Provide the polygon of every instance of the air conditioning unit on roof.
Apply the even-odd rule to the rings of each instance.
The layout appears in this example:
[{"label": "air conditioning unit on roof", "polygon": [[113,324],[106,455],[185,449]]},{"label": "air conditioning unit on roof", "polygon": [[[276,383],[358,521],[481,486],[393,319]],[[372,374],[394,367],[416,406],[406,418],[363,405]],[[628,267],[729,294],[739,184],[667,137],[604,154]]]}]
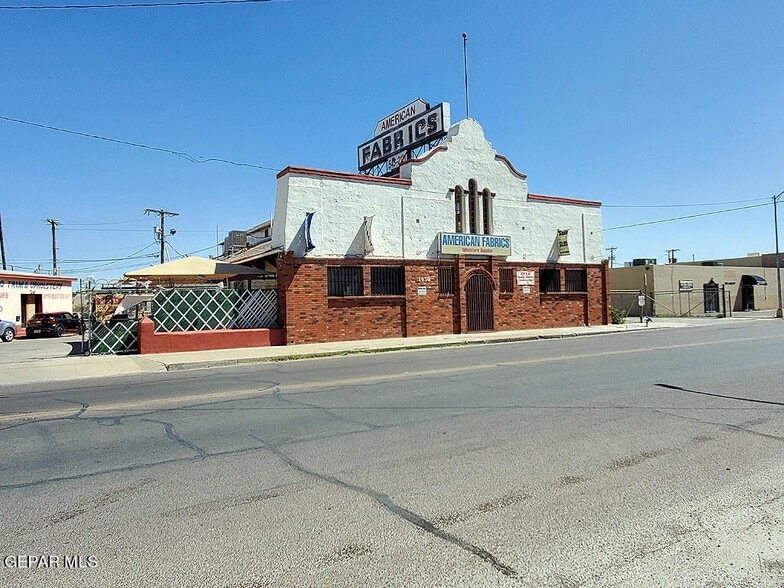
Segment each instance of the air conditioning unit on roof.
[{"label": "air conditioning unit on roof", "polygon": [[247,232],[234,230],[235,231],[229,231],[228,236],[228,243],[231,248],[243,248],[247,246]]}]

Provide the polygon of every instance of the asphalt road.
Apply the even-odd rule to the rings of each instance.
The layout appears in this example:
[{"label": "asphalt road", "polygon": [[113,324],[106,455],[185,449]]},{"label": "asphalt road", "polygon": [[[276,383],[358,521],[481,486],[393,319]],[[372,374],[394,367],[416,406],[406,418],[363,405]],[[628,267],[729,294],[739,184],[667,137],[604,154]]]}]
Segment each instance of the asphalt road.
[{"label": "asphalt road", "polygon": [[269,586],[784,586],[784,386],[784,324],[773,319],[686,329],[667,329],[570,339],[390,353],[109,379],[64,385],[13,386],[0,389],[0,586],[200,586],[242,588]]}]

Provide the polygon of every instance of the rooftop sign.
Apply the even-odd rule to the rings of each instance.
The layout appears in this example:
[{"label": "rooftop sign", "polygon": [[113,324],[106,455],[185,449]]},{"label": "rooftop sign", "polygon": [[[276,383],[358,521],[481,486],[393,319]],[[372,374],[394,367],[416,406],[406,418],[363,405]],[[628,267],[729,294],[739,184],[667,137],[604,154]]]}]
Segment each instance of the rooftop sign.
[{"label": "rooftop sign", "polygon": [[[418,101],[414,101],[410,106],[411,110],[406,112],[406,107],[382,120],[378,125],[391,124],[398,120],[402,121],[396,126],[390,128],[358,147],[358,171],[363,172],[398,156],[437,139],[445,135],[449,125],[449,104],[441,103],[420,113],[416,113]],[[405,157],[396,158],[400,163]]]},{"label": "rooftop sign", "polygon": [[393,128],[398,126],[413,117],[421,114],[430,108],[430,104],[420,98],[414,101],[402,108],[380,120],[377,124],[374,131],[374,138]]}]

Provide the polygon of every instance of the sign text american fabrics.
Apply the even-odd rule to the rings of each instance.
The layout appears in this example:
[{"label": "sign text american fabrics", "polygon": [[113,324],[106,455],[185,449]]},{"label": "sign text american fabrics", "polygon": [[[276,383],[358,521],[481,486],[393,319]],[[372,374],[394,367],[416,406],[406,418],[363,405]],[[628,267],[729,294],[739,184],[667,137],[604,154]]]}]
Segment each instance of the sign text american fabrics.
[{"label": "sign text american fabrics", "polygon": [[439,247],[439,252],[443,254],[472,255],[507,256],[511,255],[511,237],[507,236],[454,233],[439,233],[438,239]]},{"label": "sign text american fabrics", "polygon": [[441,103],[421,114],[407,120],[400,125],[380,135],[358,147],[358,168],[360,172],[366,171],[382,163],[396,155],[416,148],[443,136],[449,123],[448,119],[448,105]]},{"label": "sign text american fabrics", "polygon": [[420,98],[414,101],[402,108],[380,120],[377,124],[374,131],[374,138],[393,128],[398,126],[413,117],[423,113],[430,108],[430,104]]}]

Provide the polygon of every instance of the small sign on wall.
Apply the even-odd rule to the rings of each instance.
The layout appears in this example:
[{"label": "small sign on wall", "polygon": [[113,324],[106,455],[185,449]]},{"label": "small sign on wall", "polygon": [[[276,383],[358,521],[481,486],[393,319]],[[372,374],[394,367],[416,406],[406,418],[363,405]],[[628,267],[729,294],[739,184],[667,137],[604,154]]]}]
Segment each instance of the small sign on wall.
[{"label": "small sign on wall", "polygon": [[523,285],[522,290],[523,294],[530,294],[531,292],[531,287],[527,285]]},{"label": "small sign on wall", "polygon": [[516,272],[517,280],[517,285],[528,286],[534,285],[535,275],[534,271],[526,271],[522,270]]},{"label": "small sign on wall", "polygon": [[419,296],[423,296],[427,294],[427,286],[418,286],[417,289],[417,293]]},{"label": "small sign on wall", "polygon": [[557,238],[559,250],[559,256],[565,256],[570,254],[568,242],[568,230],[563,230],[559,229],[557,232]]}]

